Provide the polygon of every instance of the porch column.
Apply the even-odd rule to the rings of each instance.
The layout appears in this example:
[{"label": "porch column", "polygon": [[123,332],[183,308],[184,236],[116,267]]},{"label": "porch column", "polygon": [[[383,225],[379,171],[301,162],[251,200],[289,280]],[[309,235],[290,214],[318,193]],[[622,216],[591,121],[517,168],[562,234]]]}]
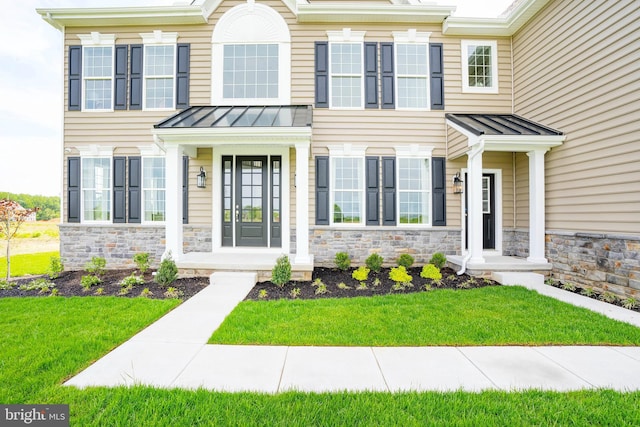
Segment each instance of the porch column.
[{"label": "porch column", "polygon": [[528,152],[529,162],[529,257],[526,259],[531,262],[542,263],[547,263],[545,256],[545,184],[544,157],[547,150],[540,149]]},{"label": "porch column", "polygon": [[178,260],[183,254],[183,217],[182,186],[183,150],[181,145],[170,145],[166,147],[165,161],[166,175],[166,192],[165,219],[166,247],[164,257],[170,250],[174,260]]},{"label": "porch column", "polygon": [[309,142],[296,143],[296,170],[295,174],[296,196],[296,254],[294,262],[299,264],[311,262],[309,251],[309,213],[308,209],[309,205]]},{"label": "porch column", "polygon": [[482,158],[485,147],[481,144],[474,147],[468,156],[467,201],[468,228],[467,233],[468,239],[469,263],[484,263],[483,250],[483,227],[482,220],[483,216],[482,199],[482,173],[483,165]]}]

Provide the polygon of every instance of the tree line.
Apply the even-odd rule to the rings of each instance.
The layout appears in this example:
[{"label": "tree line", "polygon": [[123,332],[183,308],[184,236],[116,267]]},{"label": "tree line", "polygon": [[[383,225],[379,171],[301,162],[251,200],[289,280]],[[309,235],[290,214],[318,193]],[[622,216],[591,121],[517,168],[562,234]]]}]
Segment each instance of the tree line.
[{"label": "tree line", "polygon": [[35,218],[38,220],[48,220],[60,217],[60,197],[56,196],[47,196],[24,194],[18,194],[7,192],[0,192],[0,199],[6,199],[16,201],[23,207],[27,209],[39,208]]}]

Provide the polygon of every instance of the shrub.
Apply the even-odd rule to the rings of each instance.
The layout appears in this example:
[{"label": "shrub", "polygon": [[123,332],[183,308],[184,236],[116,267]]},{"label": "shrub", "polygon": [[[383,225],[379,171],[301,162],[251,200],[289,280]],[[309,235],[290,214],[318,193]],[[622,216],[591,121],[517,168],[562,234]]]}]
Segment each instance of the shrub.
[{"label": "shrub", "polygon": [[341,282],[337,284],[337,286],[338,288],[344,290],[353,289],[347,285],[343,282]]},{"label": "shrub", "polygon": [[258,298],[263,299],[267,298],[268,297],[268,293],[265,289],[261,289],[258,294]]},{"label": "shrub", "polygon": [[633,309],[635,308],[637,304],[637,300],[633,297],[628,297],[622,302],[622,306],[627,309]]},{"label": "shrub", "polygon": [[50,261],[49,266],[47,270],[47,274],[50,279],[55,279],[59,277],[61,272],[64,270],[64,267],[60,257],[54,256],[49,259],[51,260]]},{"label": "shrub", "polygon": [[400,266],[392,268],[389,274],[389,278],[397,284],[404,286],[410,284],[412,280],[412,276],[407,273],[405,266],[401,265]]},{"label": "shrub", "polygon": [[54,283],[50,282],[43,278],[38,278],[40,279],[35,279],[26,284],[20,285],[19,289],[25,291],[32,291],[36,290],[40,293],[46,293],[56,286]]},{"label": "shrub", "polygon": [[376,253],[372,253],[365,261],[366,266],[372,271],[376,272],[376,273],[380,271],[382,267],[383,263],[384,260],[382,256]]},{"label": "shrub", "polygon": [[171,298],[175,299],[179,298],[183,296],[183,292],[174,287],[169,287],[165,293],[164,292],[164,296],[167,298]]},{"label": "shrub", "polygon": [[360,282],[363,282],[367,280],[369,275],[370,269],[364,266],[362,266],[352,272],[352,278]]},{"label": "shrub", "polygon": [[176,265],[171,256],[171,252],[169,252],[166,257],[162,260],[158,270],[154,279],[154,281],[162,286],[166,286],[171,284],[177,280],[178,274],[178,269]]},{"label": "shrub", "polygon": [[429,261],[429,264],[432,264],[439,269],[442,269],[446,264],[447,260],[446,256],[442,253],[441,252],[438,252],[434,253]]},{"label": "shrub", "polygon": [[0,279],[0,290],[12,290],[15,286],[15,284],[7,281],[4,279]]},{"label": "shrub", "polygon": [[397,260],[397,265],[400,266],[404,266],[405,268],[409,268],[413,265],[414,261],[414,258],[409,254],[404,253],[400,255]]},{"label": "shrub", "polygon": [[336,253],[334,261],[337,268],[343,271],[345,271],[350,268],[351,264],[351,260],[347,252],[340,252]]},{"label": "shrub", "polygon": [[128,295],[132,289],[132,286],[130,285],[128,286],[126,286],[122,287],[118,293],[119,297],[120,296]]},{"label": "shrub", "polygon": [[275,265],[272,270],[272,282],[277,286],[281,288],[290,281],[291,277],[291,265],[289,259],[287,255],[283,255],[278,258]]},{"label": "shrub", "polygon": [[136,264],[141,274],[145,274],[148,270],[150,266],[149,254],[145,252],[141,253],[137,253],[133,256],[133,260]]},{"label": "shrub", "polygon": [[421,277],[427,279],[431,279],[435,281],[438,281],[442,279],[442,275],[439,268],[433,264],[428,264],[424,266],[423,266],[422,270],[420,274]]},{"label": "shrub", "polygon": [[321,284],[317,286],[315,292],[316,295],[322,295],[328,293],[328,290],[325,284]]},{"label": "shrub", "polygon": [[132,274],[122,279],[119,284],[122,287],[141,285],[145,284],[145,280],[141,277],[140,276],[136,276],[134,272]]},{"label": "shrub", "polygon": [[98,287],[94,293],[94,295],[98,295],[99,296],[104,294],[104,288],[100,287],[99,288]]},{"label": "shrub", "polygon": [[92,257],[90,262],[85,264],[84,269],[89,273],[95,276],[101,276],[105,274],[106,259],[102,257]]},{"label": "shrub", "polygon": [[296,299],[300,294],[301,292],[300,288],[294,288],[290,291],[290,295],[292,299]]},{"label": "shrub", "polygon": [[149,288],[145,288],[141,291],[140,296],[140,297],[147,298],[153,295],[153,291],[152,293]]},{"label": "shrub", "polygon": [[81,277],[81,284],[83,288],[87,291],[93,286],[98,284],[101,283],[101,279],[99,277],[92,275],[85,275]]}]

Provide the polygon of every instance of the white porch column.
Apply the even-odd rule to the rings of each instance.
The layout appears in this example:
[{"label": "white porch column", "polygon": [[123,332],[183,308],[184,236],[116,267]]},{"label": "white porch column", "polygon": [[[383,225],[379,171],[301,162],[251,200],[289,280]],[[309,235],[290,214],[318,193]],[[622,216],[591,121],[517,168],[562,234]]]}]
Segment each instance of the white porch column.
[{"label": "white porch column", "polygon": [[483,250],[483,227],[482,220],[483,216],[482,199],[482,173],[483,165],[482,158],[484,150],[484,146],[480,144],[471,151],[468,156],[468,162],[467,191],[468,191],[467,200],[468,230],[467,228],[469,259],[468,263],[484,263]]},{"label": "white porch column", "polygon": [[296,250],[295,263],[311,263],[311,258],[309,252],[309,213],[308,209],[309,205],[309,142],[303,143],[296,143],[296,170],[295,174],[296,196]]},{"label": "white porch column", "polygon": [[545,256],[545,184],[544,157],[547,149],[541,149],[528,152],[529,162],[529,257],[526,259],[531,262],[542,263],[547,263]]},{"label": "white porch column", "polygon": [[168,145],[166,148],[165,160],[166,176],[166,211],[165,216],[166,248],[164,256],[170,251],[174,260],[178,260],[183,254],[183,215],[182,186],[183,150],[181,145]]}]

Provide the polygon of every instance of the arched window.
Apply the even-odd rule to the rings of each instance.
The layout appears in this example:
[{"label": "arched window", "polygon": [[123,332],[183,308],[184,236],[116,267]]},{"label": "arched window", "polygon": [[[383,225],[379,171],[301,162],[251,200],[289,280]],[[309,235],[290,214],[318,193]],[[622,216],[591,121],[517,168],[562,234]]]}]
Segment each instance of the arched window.
[{"label": "arched window", "polygon": [[245,4],[235,6],[224,14],[215,26],[212,39],[212,105],[283,105],[290,104],[291,47],[289,29],[284,19],[273,8],[250,1]]}]

